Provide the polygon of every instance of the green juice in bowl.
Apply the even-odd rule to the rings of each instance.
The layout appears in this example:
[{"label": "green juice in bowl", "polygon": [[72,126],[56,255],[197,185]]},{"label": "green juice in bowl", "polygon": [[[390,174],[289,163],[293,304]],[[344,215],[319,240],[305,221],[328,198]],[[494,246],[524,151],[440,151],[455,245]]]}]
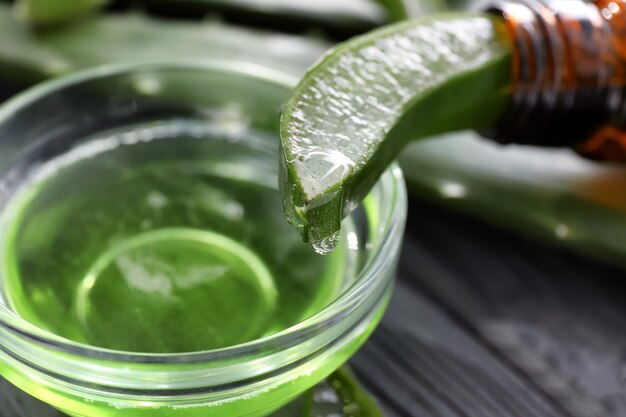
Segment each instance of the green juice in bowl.
[{"label": "green juice in bowl", "polygon": [[175,120],[128,127],[96,137],[37,168],[5,208],[2,224],[8,232],[4,235],[2,263],[7,302],[24,318],[42,328],[81,343],[116,350],[153,353],[193,352],[232,346],[275,333],[300,322],[329,304],[343,289],[354,281],[359,252],[346,246],[329,257],[316,256],[283,219],[274,171],[272,137],[224,135],[218,126],[187,120]]},{"label": "green juice in bowl", "polygon": [[125,65],[91,71],[42,85],[4,105],[0,114],[0,373],[28,393],[75,417],[151,416],[264,416],[274,411],[330,374],[348,359],[365,340],[380,319],[389,295],[403,227],[406,199],[400,171],[392,166],[355,214],[346,220],[338,249],[329,256],[316,255],[283,218],[278,183],[278,115],[293,83],[286,75],[232,61],[215,61],[198,63]]}]

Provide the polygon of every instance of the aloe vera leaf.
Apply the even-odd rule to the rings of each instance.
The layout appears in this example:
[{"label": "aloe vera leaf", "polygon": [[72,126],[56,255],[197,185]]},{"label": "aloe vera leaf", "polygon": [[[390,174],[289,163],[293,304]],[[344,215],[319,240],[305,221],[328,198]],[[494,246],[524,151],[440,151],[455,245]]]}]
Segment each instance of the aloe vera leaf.
[{"label": "aloe vera leaf", "polygon": [[256,24],[273,24],[274,28],[288,26],[299,30],[304,25],[317,25],[331,29],[334,33],[339,31],[345,35],[361,33],[390,22],[419,17],[447,9],[446,0],[348,0],[338,1],[332,0],[310,1],[276,0],[134,0],[146,7],[167,13],[191,15],[199,15],[216,11],[239,20],[246,20]]},{"label": "aloe vera leaf", "polygon": [[[284,417],[292,417],[296,415],[302,417],[383,417],[383,413],[377,403],[361,385],[356,377],[348,367],[344,366],[301,397],[298,401],[291,404],[294,409],[284,413]],[[283,417],[283,413],[271,417]],[[299,409],[295,412],[296,403]]]},{"label": "aloe vera leaf", "polygon": [[511,46],[503,40],[502,22],[490,16],[467,14],[450,14],[393,25],[347,42],[334,49],[307,74],[296,88],[285,108],[281,122],[282,153],[281,187],[286,218],[301,231],[304,241],[320,242],[337,233],[342,219],[354,209],[388,165],[409,141],[448,131],[489,126],[499,119],[509,97]]},{"label": "aloe vera leaf", "polygon": [[400,157],[410,194],[474,215],[489,222],[610,262],[618,266],[626,267],[626,167],[589,161],[566,149],[550,149],[516,146],[501,146],[481,138],[474,132],[459,132],[410,145]]},{"label": "aloe vera leaf", "polygon": [[10,7],[0,4],[0,79],[31,83],[80,69],[116,62],[166,59],[172,61],[194,58],[220,57],[258,64],[283,71],[289,75],[299,76],[330,46],[327,42],[302,37],[248,29],[212,22],[198,22],[160,21],[136,14],[106,15],[82,21],[51,31],[36,33],[23,26],[12,14]]},{"label": "aloe vera leaf", "polygon": [[385,7],[392,21],[398,21],[416,18],[432,14],[446,10],[448,7],[446,0],[378,0],[379,3]]},{"label": "aloe vera leaf", "polygon": [[340,1],[330,0],[308,1],[278,0],[134,0],[150,10],[175,15],[200,16],[204,14],[217,12],[229,18],[239,22],[250,23],[256,26],[262,25],[274,29],[284,29],[301,30],[308,27],[318,27],[326,29],[331,33],[348,36],[367,31],[388,22],[388,13],[376,0],[346,0]]},{"label": "aloe vera leaf", "polygon": [[[357,378],[348,367],[343,367],[330,376],[326,381],[330,388],[334,389],[338,396],[338,402],[325,400],[328,406],[328,403],[340,404],[342,413],[346,417],[383,417],[383,413],[374,399],[360,384]],[[311,416],[312,417],[323,415],[334,415],[330,412],[324,413],[322,407],[323,403],[320,398],[317,402],[317,406]],[[323,388],[323,385],[317,388],[319,389]]]},{"label": "aloe vera leaf", "polygon": [[17,13],[25,20],[31,24],[38,27],[47,27],[57,25],[77,18],[99,9],[109,3],[109,0],[17,0],[15,6]]}]

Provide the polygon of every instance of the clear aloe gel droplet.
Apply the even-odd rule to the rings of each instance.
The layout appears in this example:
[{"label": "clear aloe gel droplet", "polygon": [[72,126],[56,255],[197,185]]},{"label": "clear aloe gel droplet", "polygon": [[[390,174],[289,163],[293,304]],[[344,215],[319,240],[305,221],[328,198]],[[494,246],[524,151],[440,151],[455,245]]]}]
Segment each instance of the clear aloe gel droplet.
[{"label": "clear aloe gel droplet", "polygon": [[312,242],[312,246],[315,252],[321,255],[326,255],[330,253],[335,249],[338,244],[340,240],[341,235],[339,231],[318,241]]}]

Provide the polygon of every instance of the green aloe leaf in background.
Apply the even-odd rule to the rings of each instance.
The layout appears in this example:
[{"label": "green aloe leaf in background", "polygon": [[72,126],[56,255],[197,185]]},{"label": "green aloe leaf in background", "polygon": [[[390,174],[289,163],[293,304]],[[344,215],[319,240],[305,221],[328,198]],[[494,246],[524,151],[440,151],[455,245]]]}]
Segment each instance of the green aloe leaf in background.
[{"label": "green aloe leaf in background", "polygon": [[307,1],[281,0],[134,0],[150,9],[160,10],[175,15],[197,15],[210,12],[219,12],[229,17],[233,17],[239,21],[243,20],[256,26],[270,23],[273,29],[283,29],[286,25],[291,29],[302,29],[308,26],[317,26],[328,29],[331,33],[346,36],[358,34],[390,22],[427,15],[447,8],[446,0],[329,0]]},{"label": "green aloe leaf in background", "polygon": [[429,15],[447,9],[448,5],[445,0],[378,0],[387,10],[390,16],[391,20],[396,21]]},{"label": "green aloe leaf in background", "polygon": [[269,417],[383,417],[384,415],[374,399],[366,392],[348,367],[343,367],[331,375],[297,400]]},{"label": "green aloe leaf in background", "polygon": [[344,366],[310,390],[297,400],[270,416],[271,417],[383,417],[384,415],[375,401],[363,388],[359,383],[356,377],[349,368]]},{"label": "green aloe leaf in background", "polygon": [[383,415],[376,402],[363,388],[359,383],[356,377],[348,367],[343,367],[328,378],[325,383],[318,385],[317,390],[325,389],[329,393],[333,391],[337,394],[337,400],[327,395],[319,395],[315,398],[315,392],[312,392],[311,411],[308,417],[331,416],[336,415],[350,417],[382,417]]},{"label": "green aloe leaf in background", "polygon": [[81,69],[117,62],[164,59],[165,53],[168,60],[210,57],[221,57],[268,66],[298,77],[331,45],[325,42],[291,35],[240,28],[215,22],[160,21],[137,14],[119,14],[104,15],[41,33],[31,31],[16,19],[7,5],[0,4],[0,81],[30,84]]},{"label": "green aloe leaf in background", "polygon": [[87,14],[105,6],[110,0],[18,0],[15,4],[16,11],[23,19],[35,26],[42,27],[47,27],[64,23]]},{"label": "green aloe leaf in background", "polygon": [[626,171],[626,167],[589,161],[567,149],[548,149],[518,146],[501,146],[488,141],[472,132],[461,132],[410,145],[400,158],[411,193],[417,197],[429,199],[443,206],[460,210],[518,232],[537,237],[574,250],[595,256],[626,268]]},{"label": "green aloe leaf in background", "polygon": [[[446,8],[445,0],[330,0],[308,1],[278,0],[126,0],[125,3],[169,16],[202,17],[208,15],[219,15],[240,23],[280,30],[284,29],[299,31],[309,28],[320,28],[326,32],[344,38],[367,31],[390,22],[429,14]],[[21,18],[33,26],[46,28],[58,26],[102,8],[112,0],[16,0],[15,9]]]},{"label": "green aloe leaf in background", "polygon": [[281,30],[287,29],[298,32],[310,27],[320,28],[329,33],[343,37],[350,36],[357,33],[361,33],[388,22],[389,15],[383,6],[372,0],[329,0],[307,1],[279,0],[134,0],[135,3],[157,13],[172,16],[198,17],[208,14],[218,14],[234,21],[251,25]]},{"label": "green aloe leaf in background", "polygon": [[[106,64],[131,60],[149,60],[162,59],[166,50],[168,59],[199,58],[206,56],[222,56],[269,66],[300,77],[332,44],[327,41],[269,31],[254,30],[211,21],[165,21],[153,19],[137,13],[107,14],[58,27],[53,30],[42,32],[33,32],[14,16],[9,5],[0,3],[0,82],[20,82],[27,85],[76,70]],[[379,0],[397,19],[435,11],[444,6],[442,0]],[[281,9],[280,5],[291,4],[292,9],[303,2],[294,3],[290,0],[279,0],[270,10]],[[153,3],[186,4],[179,0],[134,0],[140,2]],[[226,0],[188,0],[192,2],[207,4],[206,12],[213,10],[209,5]],[[241,7],[247,4],[249,9],[262,0],[240,0]],[[49,7],[59,1],[63,10],[75,1],[54,0]],[[24,0],[36,2],[30,6],[45,5],[48,0]],[[376,7],[374,0],[353,0],[368,3]],[[102,0],[76,0],[98,2]],[[283,8],[286,18],[290,14]]]}]

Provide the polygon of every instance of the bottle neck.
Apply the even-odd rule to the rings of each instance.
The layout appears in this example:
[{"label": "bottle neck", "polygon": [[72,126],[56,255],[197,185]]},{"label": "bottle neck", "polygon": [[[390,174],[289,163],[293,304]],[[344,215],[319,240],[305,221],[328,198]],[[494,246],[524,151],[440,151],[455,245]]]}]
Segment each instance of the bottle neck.
[{"label": "bottle neck", "polygon": [[[626,0],[597,0],[593,2],[578,0],[536,0],[516,1],[500,1],[487,10],[503,17],[513,46],[512,89],[511,100],[500,122],[487,135],[501,142],[549,146],[566,146],[583,149],[591,138],[597,138],[610,132],[613,137],[626,126],[626,33]],[[626,161],[626,145],[623,157]]]}]

